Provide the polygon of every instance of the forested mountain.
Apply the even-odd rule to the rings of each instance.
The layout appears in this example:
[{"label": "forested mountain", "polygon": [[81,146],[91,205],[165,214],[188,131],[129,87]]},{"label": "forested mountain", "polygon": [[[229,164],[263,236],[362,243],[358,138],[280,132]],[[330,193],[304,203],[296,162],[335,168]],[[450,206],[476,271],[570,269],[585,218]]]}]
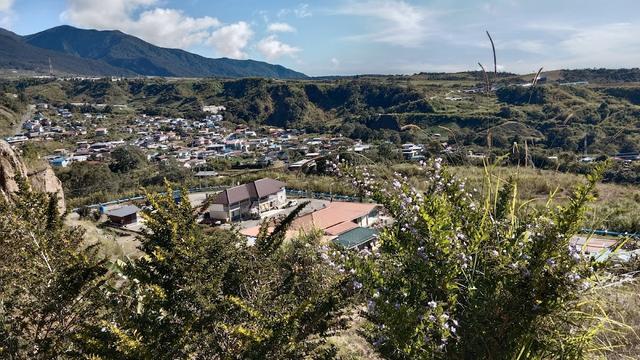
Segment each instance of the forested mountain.
[{"label": "forested mountain", "polygon": [[291,79],[306,78],[304,74],[280,66],[252,60],[237,60],[225,58],[210,59],[181,50],[157,47],[138,38],[118,31],[103,31],[79,29],[69,26],[60,26],[34,34],[22,37],[5,30],[0,30],[0,67],[8,69],[30,70],[48,73],[50,59],[55,73],[83,75],[109,75],[187,77],[257,77]]},{"label": "forested mountain", "polygon": [[60,73],[70,73],[89,75],[135,75],[135,73],[126,69],[114,66],[101,61],[82,58],[64,53],[41,48],[37,47],[25,42],[23,38],[16,34],[0,28],[0,68],[7,69],[28,70],[45,73],[49,73],[49,59],[55,66],[55,70]]}]

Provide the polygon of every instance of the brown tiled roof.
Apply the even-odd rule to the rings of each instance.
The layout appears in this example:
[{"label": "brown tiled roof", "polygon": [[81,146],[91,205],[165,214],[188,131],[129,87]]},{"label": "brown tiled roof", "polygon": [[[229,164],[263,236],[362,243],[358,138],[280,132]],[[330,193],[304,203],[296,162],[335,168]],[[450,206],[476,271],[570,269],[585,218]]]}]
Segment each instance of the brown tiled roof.
[{"label": "brown tiled roof", "polygon": [[[332,236],[337,236],[358,227],[353,221],[370,213],[379,206],[375,204],[342,202],[331,202],[323,209],[303,215],[295,219],[290,228],[290,232],[297,233],[301,231],[305,232],[309,232],[315,229],[321,230],[326,234]],[[242,230],[241,233],[248,236],[256,236],[259,230],[259,226]],[[273,227],[269,227],[269,232],[273,231]]]},{"label": "brown tiled roof", "polygon": [[330,227],[326,229],[325,228],[325,233],[329,235],[336,236],[357,228],[359,225],[354,222],[350,221],[347,221]]},{"label": "brown tiled roof", "polygon": [[252,183],[246,185],[252,185],[258,198],[260,198],[277,193],[281,188],[285,187],[286,184],[280,181],[266,178],[264,179],[257,180]]},{"label": "brown tiled roof", "polygon": [[310,226],[318,229],[325,230],[344,222],[351,222],[368,214],[375,209],[378,205],[374,204],[364,203],[338,202],[331,202],[325,208],[300,217],[294,221],[293,227],[297,227],[306,228]]},{"label": "brown tiled roof", "polygon": [[262,179],[249,183],[230,188],[223,191],[218,194],[213,202],[215,204],[219,204],[228,205],[247,200],[252,200],[256,201],[260,198],[277,193],[281,188],[285,187],[286,184],[280,181],[266,178],[268,179]]}]

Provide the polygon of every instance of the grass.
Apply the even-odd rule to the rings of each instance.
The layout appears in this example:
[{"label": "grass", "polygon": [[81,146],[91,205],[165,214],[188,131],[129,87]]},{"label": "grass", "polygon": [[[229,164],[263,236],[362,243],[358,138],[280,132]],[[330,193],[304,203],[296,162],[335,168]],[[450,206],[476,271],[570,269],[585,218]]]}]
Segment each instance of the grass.
[{"label": "grass", "polygon": [[361,359],[380,360],[383,358],[378,354],[377,354],[371,344],[362,336],[361,331],[366,320],[361,317],[357,314],[357,310],[354,310],[354,313],[350,317],[347,328],[339,332],[328,339],[328,343],[334,345],[337,349],[337,358],[341,360],[354,360]]},{"label": "grass", "polygon": [[126,257],[135,257],[141,254],[137,248],[139,244],[133,235],[122,236],[123,234],[109,228],[102,227],[98,227],[96,223],[88,220],[83,220],[79,219],[77,214],[72,214],[67,217],[66,222],[68,226],[81,227],[85,232],[85,245],[100,244],[99,255],[111,260],[122,259]]},{"label": "grass", "polygon": [[640,328],[640,278],[635,278],[634,280],[622,283],[616,286],[603,288],[598,290],[596,296],[603,305],[603,311],[610,320],[627,325],[623,328],[617,327],[611,331],[604,332],[598,337],[598,341],[602,346],[608,349],[600,354],[594,354],[593,359],[613,359],[618,360],[637,359],[640,354],[640,338],[639,334]]}]

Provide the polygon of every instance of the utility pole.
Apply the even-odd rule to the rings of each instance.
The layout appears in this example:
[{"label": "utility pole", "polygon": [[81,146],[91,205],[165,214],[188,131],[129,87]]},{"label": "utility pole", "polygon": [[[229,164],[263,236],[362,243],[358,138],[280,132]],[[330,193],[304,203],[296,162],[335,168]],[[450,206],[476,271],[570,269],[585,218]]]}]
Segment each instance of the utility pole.
[{"label": "utility pole", "polygon": [[53,71],[52,62],[50,57],[48,57],[49,69],[49,75],[53,77]]}]

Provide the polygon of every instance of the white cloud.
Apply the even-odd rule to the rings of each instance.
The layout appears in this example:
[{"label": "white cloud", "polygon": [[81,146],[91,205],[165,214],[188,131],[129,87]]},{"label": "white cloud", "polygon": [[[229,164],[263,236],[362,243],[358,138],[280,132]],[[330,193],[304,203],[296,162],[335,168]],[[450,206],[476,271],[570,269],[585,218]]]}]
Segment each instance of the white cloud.
[{"label": "white cloud", "polygon": [[309,9],[309,5],[307,4],[301,4],[293,11],[296,16],[300,18],[303,18],[312,16],[312,12]]},{"label": "white cloud", "polygon": [[296,32],[296,29],[287,23],[278,22],[276,23],[272,23],[268,25],[267,30],[270,32]]},{"label": "white cloud", "polygon": [[[512,49],[529,53],[536,54],[544,54],[548,49],[547,45],[543,41],[539,40],[515,40],[498,43],[496,43],[496,48],[499,50],[505,49],[509,50]],[[485,44],[486,48],[490,48],[490,44]]]},{"label": "white cloud", "polygon": [[372,27],[376,29],[369,33],[350,37],[352,40],[362,40],[379,42],[406,47],[417,47],[421,45],[429,34],[427,24],[430,14],[423,8],[412,5],[405,1],[401,0],[368,0],[366,1],[351,1],[338,10],[338,14],[371,18],[375,20]]},{"label": "white cloud", "polygon": [[277,39],[276,35],[271,35],[261,40],[257,45],[257,48],[260,53],[268,59],[273,60],[279,58],[283,56],[293,56],[302,49],[283,43]]},{"label": "white cloud", "polygon": [[11,27],[13,15],[12,10],[12,6],[14,2],[14,0],[0,0],[0,27],[9,28]]},{"label": "white cloud", "polygon": [[292,14],[298,18],[302,18],[311,17],[313,14],[309,7],[309,5],[305,3],[300,3],[296,8],[290,9],[282,9],[277,13],[278,17],[283,17]]},{"label": "white cloud", "polygon": [[[538,31],[539,40],[521,41],[511,41],[504,47],[526,51],[537,56],[535,66],[543,66],[548,69],[600,67],[618,68],[623,67],[636,67],[640,60],[640,38],[636,37],[640,30],[640,24],[623,22],[617,23],[594,24],[588,27],[580,26],[566,22],[558,23],[549,22],[545,23],[527,25],[527,28]],[[530,72],[534,66],[530,60],[512,64],[516,70]]]},{"label": "white cloud", "polygon": [[330,59],[331,64],[334,69],[339,67],[340,65],[340,60],[334,57]]},{"label": "white cloud", "polygon": [[237,59],[243,59],[247,57],[247,55],[244,51],[250,40],[253,35],[253,31],[248,23],[241,21],[236,23],[224,26],[213,32],[207,41],[209,45],[213,46],[220,55]]},{"label": "white cloud", "polygon": [[11,8],[13,4],[14,0],[0,0],[0,12],[8,12]]},{"label": "white cloud", "polygon": [[606,67],[637,66],[640,61],[640,39],[637,35],[640,31],[640,24],[624,23],[613,23],[578,29],[558,44],[561,51],[565,52],[568,56],[565,63],[577,66],[587,66],[588,64]]},{"label": "white cloud", "polygon": [[62,20],[83,27],[109,30],[116,29],[134,35],[159,46],[185,48],[202,42],[209,37],[211,30],[220,25],[220,21],[213,17],[205,16],[196,18],[185,15],[182,10],[154,7],[160,1],[156,0],[104,0],[100,1],[88,0],[67,0],[68,8],[61,15]]}]

